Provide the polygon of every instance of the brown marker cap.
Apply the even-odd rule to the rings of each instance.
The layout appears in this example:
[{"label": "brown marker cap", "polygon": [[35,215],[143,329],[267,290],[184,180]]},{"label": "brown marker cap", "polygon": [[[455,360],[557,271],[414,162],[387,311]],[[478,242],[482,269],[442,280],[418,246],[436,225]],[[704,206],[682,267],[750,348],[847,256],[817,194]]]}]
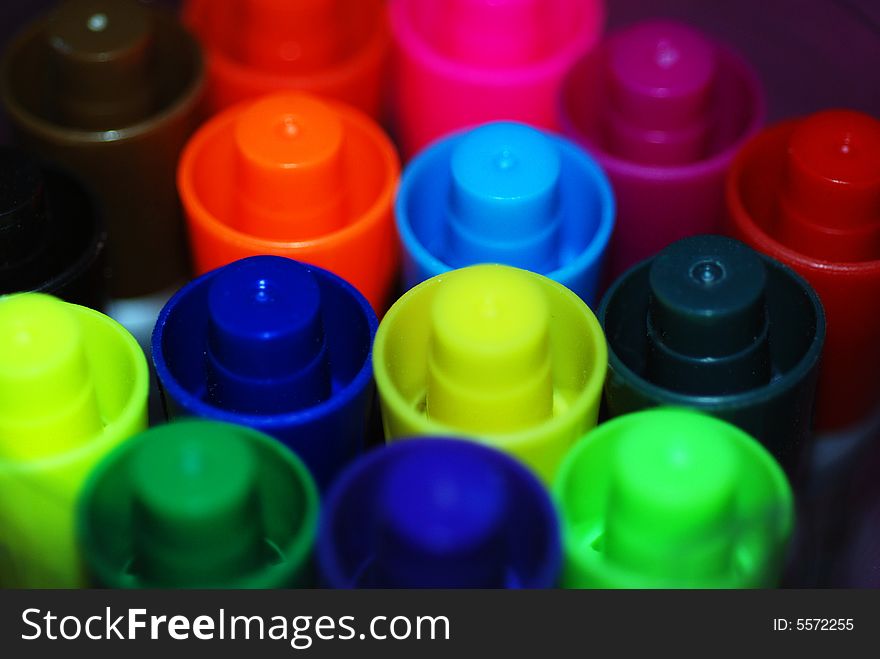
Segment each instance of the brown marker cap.
[{"label": "brown marker cap", "polygon": [[199,46],[171,13],[130,0],[70,0],[30,26],[7,49],[0,74],[0,93],[21,141],[41,157],[79,175],[103,205],[109,236],[108,247],[113,297],[126,298],[150,294],[174,285],[189,274],[175,181],[177,155],[197,121],[196,110],[202,88],[203,64]]}]

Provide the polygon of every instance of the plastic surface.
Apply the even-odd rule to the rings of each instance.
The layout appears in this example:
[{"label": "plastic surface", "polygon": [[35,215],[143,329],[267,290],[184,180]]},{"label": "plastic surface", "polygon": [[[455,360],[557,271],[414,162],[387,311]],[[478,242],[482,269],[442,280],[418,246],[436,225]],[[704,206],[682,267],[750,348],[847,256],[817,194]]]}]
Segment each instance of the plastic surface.
[{"label": "plastic surface", "polygon": [[762,124],[765,112],[763,94],[755,74],[737,55],[688,26],[670,21],[644,22],[615,33],[573,68],[565,80],[561,102],[561,124],[565,133],[588,150],[607,173],[613,185],[618,205],[617,225],[609,251],[609,273],[612,278],[682,237],[719,231],[722,221],[724,176],[736,151]]},{"label": "plastic surface", "polygon": [[753,247],[785,263],[807,279],[819,295],[827,313],[829,329],[819,386],[817,426],[824,431],[849,427],[867,418],[880,402],[880,380],[876,377],[880,364],[880,346],[875,338],[880,334],[880,314],[875,307],[880,296],[880,121],[863,114],[841,110],[818,113],[808,118],[784,122],[767,129],[749,143],[736,158],[726,185],[732,232]]},{"label": "plastic surface", "polygon": [[296,89],[336,99],[357,107],[378,119],[382,114],[389,52],[391,45],[384,0],[312,0],[292,2],[288,0],[188,0],[182,9],[184,20],[198,36],[205,48],[208,66],[207,109],[212,113],[244,100],[285,89]]},{"label": "plastic surface", "polygon": [[776,586],[794,521],[793,496],[786,477],[771,455],[746,433],[725,422],[694,412],[669,408],[634,413],[610,421],[591,431],[572,449],[561,466],[554,487],[554,497],[560,514],[565,562],[562,584],[570,588],[765,588]]},{"label": "plastic surface", "polygon": [[472,442],[432,438],[398,443],[370,453],[347,469],[328,495],[317,546],[317,559],[324,585],[336,588],[456,588],[548,588],[554,586],[561,564],[558,522],[548,494],[532,473],[504,454]]},{"label": "plastic surface", "polygon": [[168,417],[197,416],[253,427],[275,437],[301,457],[321,487],[325,487],[340,470],[363,450],[365,429],[373,400],[371,349],[378,319],[365,299],[348,283],[325,270],[276,256],[259,256],[241,260],[201,276],[180,290],[162,310],[152,336],[152,354]]},{"label": "plastic surface", "polygon": [[196,270],[201,273],[250,255],[271,254],[292,257],[327,269],[353,283],[380,312],[386,306],[395,275],[398,261],[392,214],[393,197],[399,174],[399,162],[393,146],[377,124],[353,108],[298,92],[281,92],[230,108],[203,125],[188,144],[179,163],[178,184],[187,217]]},{"label": "plastic surface", "polygon": [[596,163],[571,142],[519,123],[495,122],[445,138],[420,153],[404,170],[395,205],[397,227],[403,246],[404,283],[407,288],[450,269],[485,262],[496,262],[532,270],[564,284],[591,305],[596,295],[605,253],[614,223],[615,206],[609,182]]},{"label": "plastic surface", "polygon": [[792,475],[804,466],[810,443],[816,386],[825,336],[825,318],[821,303],[809,285],[790,269],[730,238],[709,235],[683,239],[666,248],[659,255],[631,269],[613,284],[601,302],[598,315],[609,341],[609,374],[604,391],[608,414],[612,417],[656,405],[670,405],[698,408],[737,425],[761,441]]},{"label": "plastic surface", "polygon": [[313,582],[311,558],[319,511],[318,491],[306,467],[297,457],[273,439],[252,429],[210,421],[184,421],[155,427],[133,438],[103,461],[91,477],[79,509],[78,530],[85,561],[94,586],[116,588],[276,588],[310,586]]},{"label": "plastic surface", "polygon": [[398,300],[381,322],[375,344],[373,358],[386,438],[432,435],[472,437],[513,454],[534,469],[545,481],[549,481],[566,450],[583,432],[595,424],[608,361],[605,340],[594,314],[573,292],[541,275],[502,265],[479,265],[452,271],[419,284]]},{"label": "plastic surface", "polygon": [[201,54],[197,44],[170,13],[129,0],[75,0],[60,5],[54,12],[29,27],[7,48],[0,73],[0,95],[22,144],[46,160],[76,174],[89,187],[104,210],[108,236],[111,295],[117,298],[141,297],[185,280],[188,270],[174,172],[179,152],[194,126],[203,77]]},{"label": "plastic surface", "polygon": [[558,129],[557,103],[563,77],[575,61],[594,46],[604,23],[604,3],[598,0],[392,0],[389,4],[392,31],[396,46],[394,99],[399,137],[404,154],[411,155],[436,138],[458,129],[500,119],[520,121],[548,129]]},{"label": "plastic surface", "polygon": [[0,534],[5,548],[0,557],[0,582],[5,587],[48,588],[71,588],[83,585],[79,553],[74,536],[75,504],[88,473],[101,458],[132,435],[147,427],[148,368],[146,360],[135,339],[113,320],[97,312],[37,292],[0,297],[0,515]]},{"label": "plastic surface", "polygon": [[93,200],[76,181],[60,172],[40,167],[31,157],[14,148],[0,147],[0,293],[25,292],[32,291],[52,294],[74,303],[101,309],[106,296],[106,283],[103,272],[106,235]]}]

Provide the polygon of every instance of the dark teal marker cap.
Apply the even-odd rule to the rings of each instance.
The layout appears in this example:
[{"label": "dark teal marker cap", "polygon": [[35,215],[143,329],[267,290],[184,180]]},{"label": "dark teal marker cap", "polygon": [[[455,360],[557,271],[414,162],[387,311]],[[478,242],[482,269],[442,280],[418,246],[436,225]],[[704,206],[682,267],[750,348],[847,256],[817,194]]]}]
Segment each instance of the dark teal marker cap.
[{"label": "dark teal marker cap", "polygon": [[761,441],[792,475],[802,465],[810,435],[818,367],[825,336],[825,317],[820,300],[809,284],[791,269],[733,239],[716,235],[701,235],[680,240],[625,273],[613,283],[600,304],[598,317],[607,337],[609,350],[609,373],[605,388],[606,412],[612,417],[659,405],[696,408],[735,424]]}]

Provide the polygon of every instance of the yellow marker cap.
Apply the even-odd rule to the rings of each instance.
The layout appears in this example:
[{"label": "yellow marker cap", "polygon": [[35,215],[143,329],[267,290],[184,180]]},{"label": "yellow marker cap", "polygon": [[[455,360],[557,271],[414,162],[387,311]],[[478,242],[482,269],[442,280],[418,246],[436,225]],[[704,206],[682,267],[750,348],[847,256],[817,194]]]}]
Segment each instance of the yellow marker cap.
[{"label": "yellow marker cap", "polygon": [[102,423],[91,375],[85,355],[81,328],[69,305],[51,296],[40,294],[15,295],[0,299],[0,421],[0,444],[5,458],[29,459],[50,455],[75,447],[101,431]]},{"label": "yellow marker cap", "polygon": [[553,385],[551,375],[549,332],[550,309],[541,289],[527,273],[517,269],[472,269],[463,276],[454,277],[439,291],[432,305],[426,408],[428,417],[470,432],[504,432],[526,428],[551,417],[553,410]]},{"label": "yellow marker cap", "polygon": [[44,294],[24,293],[0,297],[0,549],[5,555],[0,584],[5,587],[36,588],[40,587],[69,588],[83,585],[81,562],[73,530],[74,508],[84,482],[95,463],[116,446],[146,426],[149,377],[145,355],[134,338],[114,320],[94,310],[71,304]]},{"label": "yellow marker cap", "polygon": [[389,310],[379,327],[374,345],[373,360],[387,439],[426,435],[470,437],[490,444],[517,456],[549,483],[566,451],[582,433],[595,425],[607,366],[607,351],[604,336],[592,311],[572,291],[542,275],[503,265],[476,265],[435,276],[410,290]]}]

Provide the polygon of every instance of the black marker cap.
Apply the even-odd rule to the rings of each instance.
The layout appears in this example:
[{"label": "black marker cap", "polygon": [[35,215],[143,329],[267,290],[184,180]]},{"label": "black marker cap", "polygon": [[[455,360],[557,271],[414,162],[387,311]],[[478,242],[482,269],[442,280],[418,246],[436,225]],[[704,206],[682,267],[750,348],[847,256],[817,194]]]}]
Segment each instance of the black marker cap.
[{"label": "black marker cap", "polygon": [[76,180],[51,168],[43,168],[24,152],[8,147],[0,147],[0,294],[28,291],[38,291],[52,294],[74,303],[99,309],[103,306],[106,295],[103,258],[106,236],[93,199]]},{"label": "black marker cap", "polygon": [[683,239],[625,273],[613,284],[602,301],[598,314],[609,343],[609,373],[605,393],[606,412],[612,417],[656,405],[674,405],[701,409],[735,424],[759,439],[792,474],[800,464],[809,440],[818,367],[825,334],[825,316],[817,295],[800,276],[776,261],[724,236],[704,235]]}]

